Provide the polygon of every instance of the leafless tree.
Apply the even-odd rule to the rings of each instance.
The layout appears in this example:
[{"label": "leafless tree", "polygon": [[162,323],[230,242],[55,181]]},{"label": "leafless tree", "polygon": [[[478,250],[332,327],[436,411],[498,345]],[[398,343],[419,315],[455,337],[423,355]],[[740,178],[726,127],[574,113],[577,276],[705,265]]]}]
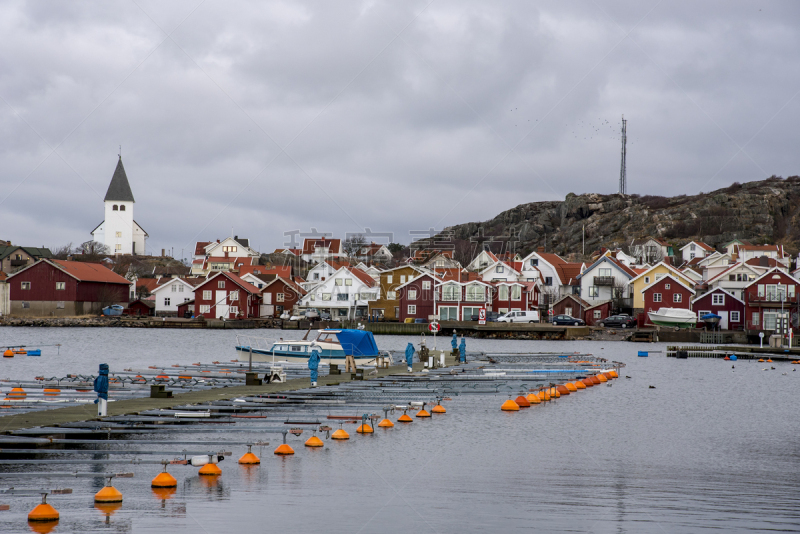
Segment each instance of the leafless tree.
[{"label": "leafless tree", "polygon": [[662,261],[664,258],[663,249],[659,246],[641,244],[643,245],[630,245],[625,253],[636,259],[638,264],[645,264],[654,265]]},{"label": "leafless tree", "polygon": [[463,267],[469,265],[475,255],[475,249],[478,245],[465,240],[457,240],[455,243],[453,253],[453,259],[460,263]]},{"label": "leafless tree", "polygon": [[363,234],[352,234],[346,238],[342,245],[342,250],[352,262],[356,260],[361,253],[362,248],[366,245],[366,240]]},{"label": "leafless tree", "polygon": [[622,281],[615,278],[611,289],[612,303],[612,312],[616,314],[621,312],[621,309],[630,308],[630,300],[625,298],[626,290],[626,285]]},{"label": "leafless tree", "polygon": [[60,247],[54,248],[51,252],[54,259],[66,260],[72,254],[73,250],[73,246],[71,242],[68,244]]},{"label": "leafless tree", "polygon": [[110,252],[109,248],[105,245],[96,241],[91,240],[81,244],[77,251],[84,256],[84,259],[89,260],[98,260],[111,253]]}]

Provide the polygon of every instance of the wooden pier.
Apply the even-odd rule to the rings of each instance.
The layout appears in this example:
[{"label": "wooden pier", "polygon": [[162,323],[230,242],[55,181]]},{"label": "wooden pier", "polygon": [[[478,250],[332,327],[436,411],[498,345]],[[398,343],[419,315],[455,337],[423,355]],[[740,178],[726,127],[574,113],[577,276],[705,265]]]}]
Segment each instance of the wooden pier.
[{"label": "wooden pier", "polygon": [[692,358],[723,358],[727,356],[736,355],[737,359],[754,360],[765,358],[772,359],[773,361],[790,362],[800,359],[800,348],[787,348],[744,346],[668,346],[666,353],[667,357],[680,357],[679,352],[685,353],[685,357]]}]

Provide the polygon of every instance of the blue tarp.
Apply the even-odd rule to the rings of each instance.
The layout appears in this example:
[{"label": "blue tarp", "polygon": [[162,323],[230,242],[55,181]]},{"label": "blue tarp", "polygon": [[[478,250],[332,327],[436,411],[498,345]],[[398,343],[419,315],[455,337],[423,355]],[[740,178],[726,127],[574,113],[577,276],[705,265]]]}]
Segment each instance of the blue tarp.
[{"label": "blue tarp", "polygon": [[711,313],[710,313],[703,315],[701,318],[701,320],[720,319],[721,319],[721,316]]},{"label": "blue tarp", "polygon": [[346,355],[363,356],[378,356],[378,349],[372,333],[367,331],[348,329],[344,329],[335,334],[337,337]]}]

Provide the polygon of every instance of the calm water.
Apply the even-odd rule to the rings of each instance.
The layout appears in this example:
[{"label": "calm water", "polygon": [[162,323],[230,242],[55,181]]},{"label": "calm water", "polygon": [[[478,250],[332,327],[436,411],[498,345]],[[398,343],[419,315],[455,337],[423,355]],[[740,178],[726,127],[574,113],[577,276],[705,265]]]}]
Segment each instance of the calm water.
[{"label": "calm water", "polygon": [[[274,457],[271,447],[265,448],[260,467],[247,469],[235,463],[244,447],[233,447],[234,456],[220,465],[224,473],[215,484],[200,479],[195,469],[176,465],[169,470],[180,481],[176,494],[163,503],[148,488],[158,466],[124,466],[108,470],[133,470],[137,477],[116,484],[126,497],[122,507],[109,518],[93,507],[91,496],[102,482],[56,478],[45,485],[73,487],[75,494],[50,498],[63,517],[54,532],[442,532],[763,532],[800,530],[800,448],[797,438],[800,427],[796,403],[800,375],[791,364],[766,364],[712,360],[677,360],[658,355],[636,358],[640,345],[605,342],[543,342],[467,340],[468,350],[585,351],[627,363],[618,381],[565,397],[556,403],[509,414],[500,412],[501,396],[461,396],[446,404],[448,414],[368,436],[354,436],[348,443],[327,442],[323,450],[305,450],[300,437],[291,443],[298,454],[289,458]],[[0,343],[63,343],[59,356],[46,349],[42,358],[21,357],[2,361],[1,377],[29,378],[38,374],[93,373],[101,360],[115,366],[166,364],[230,359],[236,337],[227,332],[194,332],[127,329],[0,329]],[[0,514],[0,532],[28,532],[25,517],[37,498],[0,497],[13,508]],[[380,348],[402,349],[410,338],[378,337]],[[235,433],[227,439],[269,439],[276,445],[275,437]],[[663,351],[665,345],[653,344],[646,348]]]}]

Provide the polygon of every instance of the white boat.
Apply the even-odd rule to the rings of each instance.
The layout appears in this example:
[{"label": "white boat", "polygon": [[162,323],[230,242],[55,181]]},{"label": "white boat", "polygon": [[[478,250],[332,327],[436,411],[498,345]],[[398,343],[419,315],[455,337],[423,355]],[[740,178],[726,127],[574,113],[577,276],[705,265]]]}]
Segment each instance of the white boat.
[{"label": "white boat", "polygon": [[321,350],[320,363],[327,364],[333,363],[343,365],[347,355],[352,355],[357,365],[374,364],[377,357],[391,357],[387,351],[379,351],[371,332],[361,330],[343,329],[323,329],[317,331],[317,336],[311,340],[306,339],[298,340],[281,340],[273,342],[264,347],[257,346],[253,339],[242,342],[237,341],[236,350],[237,360],[248,361],[252,352],[252,361],[259,362],[284,362],[307,363],[309,358],[312,344],[319,346]]},{"label": "white boat", "polygon": [[648,312],[649,321],[658,326],[681,328],[695,328],[698,322],[697,316],[693,311],[680,308],[660,308],[655,312]]}]

